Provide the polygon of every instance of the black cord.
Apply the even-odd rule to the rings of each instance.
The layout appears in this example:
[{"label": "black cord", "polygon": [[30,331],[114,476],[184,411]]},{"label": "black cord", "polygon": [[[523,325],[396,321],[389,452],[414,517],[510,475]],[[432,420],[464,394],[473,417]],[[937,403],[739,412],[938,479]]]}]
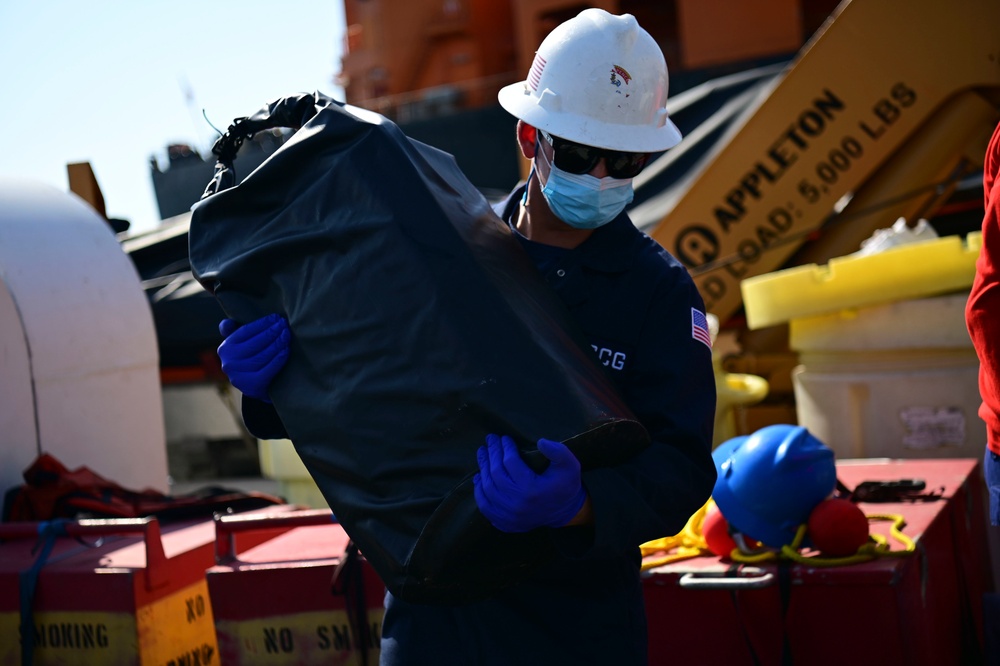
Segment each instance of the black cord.
[{"label": "black cord", "polygon": [[218,133],[220,137],[223,136],[224,133],[220,130],[208,119],[207,114],[205,109],[203,107],[202,114],[204,119],[209,126]]}]

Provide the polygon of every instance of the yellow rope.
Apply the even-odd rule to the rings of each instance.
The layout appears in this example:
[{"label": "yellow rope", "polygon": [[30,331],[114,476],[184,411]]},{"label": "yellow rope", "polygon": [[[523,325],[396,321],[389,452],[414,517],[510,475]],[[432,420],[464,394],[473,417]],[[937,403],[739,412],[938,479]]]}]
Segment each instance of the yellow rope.
[{"label": "yellow rope", "polygon": [[[885,537],[878,534],[870,534],[869,542],[862,545],[855,554],[843,557],[804,556],[799,551],[807,530],[804,524],[800,526],[791,544],[785,545],[779,550],[767,550],[749,553],[734,549],[729,557],[736,562],[754,564],[777,560],[779,557],[814,566],[842,566],[869,561],[878,557],[909,555],[915,550],[915,543],[901,531],[905,524],[905,519],[900,514],[868,514],[868,522],[891,521],[890,535],[904,546],[903,550],[891,550]],[[642,544],[640,548],[643,558],[642,571],[709,553],[702,529],[704,518],[714,501],[710,498],[703,507],[693,514],[683,529],[676,535],[655,540]],[[650,557],[658,553],[664,553],[658,557]]]},{"label": "yellow rope", "polygon": [[870,522],[882,520],[894,521],[890,531],[891,536],[904,545],[904,550],[891,550],[885,537],[877,534],[870,535],[870,541],[860,546],[855,554],[841,557],[804,556],[799,551],[807,529],[806,525],[800,525],[791,544],[782,546],[781,551],[769,551],[757,554],[745,554],[735,548],[729,556],[733,561],[744,563],[759,563],[778,559],[780,557],[804,564],[823,567],[842,566],[869,561],[879,557],[908,555],[915,550],[915,543],[901,531],[905,524],[904,516],[897,514],[871,514],[866,516]]}]

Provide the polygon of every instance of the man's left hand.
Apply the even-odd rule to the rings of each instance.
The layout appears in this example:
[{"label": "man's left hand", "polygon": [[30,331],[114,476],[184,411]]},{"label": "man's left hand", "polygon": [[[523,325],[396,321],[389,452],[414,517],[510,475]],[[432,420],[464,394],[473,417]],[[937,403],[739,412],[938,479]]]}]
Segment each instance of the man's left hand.
[{"label": "man's left hand", "polygon": [[582,509],[587,499],[587,494],[582,485],[579,461],[567,447],[560,442],[544,439],[538,440],[538,450],[550,460],[549,466],[540,474],[533,471],[521,457],[516,444],[510,437],[491,434],[486,437],[486,445],[479,448],[477,455],[480,471],[474,478],[474,492],[477,505],[486,518],[498,529],[505,532],[524,532],[540,527],[561,527],[567,525]]}]

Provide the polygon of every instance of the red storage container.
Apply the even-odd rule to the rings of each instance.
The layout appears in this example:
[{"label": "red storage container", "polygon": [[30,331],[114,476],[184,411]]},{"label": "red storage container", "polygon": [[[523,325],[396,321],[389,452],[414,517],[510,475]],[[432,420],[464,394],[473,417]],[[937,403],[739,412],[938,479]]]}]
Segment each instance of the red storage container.
[{"label": "red storage container", "polygon": [[[341,525],[334,523],[330,510],[309,510],[263,520],[224,517],[217,522],[220,558],[224,562],[208,570],[206,577],[212,605],[221,659],[225,666],[319,664],[377,664],[385,587],[371,566],[360,555],[354,560],[357,577],[352,578],[345,565],[338,574],[337,593],[332,590],[335,573],[344,562],[349,539]],[[238,559],[227,558],[229,536],[274,526],[293,528],[271,541],[241,553]],[[344,592],[343,585],[353,583],[359,585]]]},{"label": "red storage container", "polygon": [[[795,563],[746,565],[713,556],[702,556],[650,569],[643,580],[649,624],[650,664],[779,664],[789,655],[792,663],[812,665],[873,664],[941,665],[980,662],[983,648],[982,596],[993,589],[988,559],[981,477],[977,460],[870,460],[839,461],[837,477],[851,489],[864,481],[923,479],[928,491],[940,491],[943,497],[938,501],[859,504],[866,514],[899,514],[905,518],[904,533],[916,542],[916,552],[900,557],[881,557],[865,563],[834,567],[821,567]],[[885,535],[894,551],[904,546],[889,536],[891,522],[872,522],[870,531]]]},{"label": "red storage container", "polygon": [[[219,664],[219,657],[205,572],[214,562],[215,533],[212,519],[174,523],[163,527],[155,518],[0,523],[0,666],[17,666],[22,663],[20,593],[47,540],[38,536],[46,525],[62,524],[65,535],[51,540],[51,550],[37,574],[31,617],[34,633],[33,664],[102,664],[156,666],[176,664]],[[273,530],[245,536],[238,543],[243,548],[256,545],[277,534]],[[286,511],[285,507],[278,506],[261,512]]]}]

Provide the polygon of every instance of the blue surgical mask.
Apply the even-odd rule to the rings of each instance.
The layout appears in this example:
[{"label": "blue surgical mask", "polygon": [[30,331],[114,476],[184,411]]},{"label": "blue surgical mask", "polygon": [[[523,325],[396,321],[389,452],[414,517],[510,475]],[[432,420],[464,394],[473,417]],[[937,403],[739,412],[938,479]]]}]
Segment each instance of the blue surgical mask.
[{"label": "blue surgical mask", "polygon": [[586,174],[571,174],[556,167],[539,147],[537,152],[549,166],[549,174],[546,182],[542,188],[542,192],[552,212],[561,220],[573,227],[581,229],[594,229],[609,223],[633,200],[634,194],[631,179],[599,178]]}]

